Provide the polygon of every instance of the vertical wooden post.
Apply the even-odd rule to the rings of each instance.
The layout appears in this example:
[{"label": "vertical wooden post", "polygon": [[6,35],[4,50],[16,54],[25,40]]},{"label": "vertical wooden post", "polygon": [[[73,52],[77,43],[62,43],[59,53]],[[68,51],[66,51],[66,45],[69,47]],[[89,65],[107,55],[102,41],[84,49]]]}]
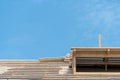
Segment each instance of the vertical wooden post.
[{"label": "vertical wooden post", "polygon": [[75,56],[76,50],[74,49],[72,53],[72,69],[74,75],[76,72],[76,60]]},{"label": "vertical wooden post", "polygon": [[107,71],[107,67],[108,59],[106,56],[105,61],[105,71]]},{"label": "vertical wooden post", "polygon": [[106,58],[103,58],[104,65],[105,67],[105,71],[107,71],[107,64],[108,60],[106,56],[104,57]]},{"label": "vertical wooden post", "polygon": [[100,49],[102,46],[102,35],[100,33],[98,36],[98,45]]},{"label": "vertical wooden post", "polygon": [[108,67],[109,59],[110,49],[107,49],[107,53],[106,60],[106,71],[108,71]]}]

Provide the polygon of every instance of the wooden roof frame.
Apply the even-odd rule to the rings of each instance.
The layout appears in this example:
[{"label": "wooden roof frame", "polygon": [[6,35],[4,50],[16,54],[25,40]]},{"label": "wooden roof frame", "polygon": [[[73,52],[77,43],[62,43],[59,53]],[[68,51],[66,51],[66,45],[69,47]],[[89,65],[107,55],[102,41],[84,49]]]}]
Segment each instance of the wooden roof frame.
[{"label": "wooden roof frame", "polygon": [[77,74],[76,69],[76,57],[96,57],[105,58],[103,57],[107,58],[112,57],[116,58],[120,58],[120,48],[82,48],[76,47],[78,48],[71,48],[72,54],[72,68],[73,74]]}]

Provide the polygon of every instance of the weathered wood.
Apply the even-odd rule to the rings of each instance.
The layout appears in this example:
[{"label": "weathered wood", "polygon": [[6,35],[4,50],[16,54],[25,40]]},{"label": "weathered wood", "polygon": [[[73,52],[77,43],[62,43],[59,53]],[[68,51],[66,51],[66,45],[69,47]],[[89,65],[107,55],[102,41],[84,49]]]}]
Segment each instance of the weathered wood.
[{"label": "weathered wood", "polygon": [[97,64],[106,65],[104,64],[111,65],[109,64],[114,65],[120,65],[120,62],[76,62],[76,64]]},{"label": "weathered wood", "polygon": [[64,58],[42,58],[38,61],[43,62],[64,62]]},{"label": "weathered wood", "polygon": [[[71,53],[75,56],[73,58],[73,61],[72,61],[74,65],[73,64],[73,70],[74,72],[72,73],[76,73],[76,71],[74,69],[77,69],[75,67],[77,64],[82,65],[104,65],[104,70],[107,71],[108,71],[108,65],[120,65],[120,59],[119,61],[117,60],[109,60],[109,58],[113,58],[116,59],[120,58],[120,48],[71,48],[72,51],[73,49],[73,53]],[[90,58],[101,58],[104,60],[99,62],[96,61],[98,60],[92,60],[92,63],[90,60],[89,62]],[[86,59],[86,61],[83,61],[84,59],[81,61],[78,60],[77,62],[76,59],[74,59],[75,58],[77,57],[78,58],[88,58],[88,60]]]}]

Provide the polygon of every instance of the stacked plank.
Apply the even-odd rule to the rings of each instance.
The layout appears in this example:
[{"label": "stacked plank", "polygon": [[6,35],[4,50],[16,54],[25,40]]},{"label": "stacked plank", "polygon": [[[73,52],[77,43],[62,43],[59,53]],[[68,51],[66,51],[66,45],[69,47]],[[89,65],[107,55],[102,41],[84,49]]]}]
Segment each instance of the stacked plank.
[{"label": "stacked plank", "polygon": [[5,78],[7,79],[8,77],[9,79],[16,78],[16,79],[27,78],[25,79],[29,78],[33,79],[34,78],[41,79],[45,76],[51,74],[49,75],[59,74],[59,70],[61,70],[61,66],[67,66],[69,65],[63,62],[41,62],[37,60],[27,60],[29,61],[25,60],[26,61],[22,60],[21,61],[19,60],[15,61],[0,61],[0,66],[9,68],[5,71],[6,72],[0,74],[0,78],[2,79]]}]

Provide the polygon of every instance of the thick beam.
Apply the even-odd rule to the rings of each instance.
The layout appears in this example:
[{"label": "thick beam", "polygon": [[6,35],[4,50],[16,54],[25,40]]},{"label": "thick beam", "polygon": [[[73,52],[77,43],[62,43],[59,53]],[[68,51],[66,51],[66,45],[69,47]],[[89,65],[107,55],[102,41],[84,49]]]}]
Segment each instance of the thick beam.
[{"label": "thick beam", "polygon": [[72,69],[74,75],[76,72],[76,60],[75,56],[76,52],[76,50],[75,48],[72,52],[73,56],[72,54]]}]

